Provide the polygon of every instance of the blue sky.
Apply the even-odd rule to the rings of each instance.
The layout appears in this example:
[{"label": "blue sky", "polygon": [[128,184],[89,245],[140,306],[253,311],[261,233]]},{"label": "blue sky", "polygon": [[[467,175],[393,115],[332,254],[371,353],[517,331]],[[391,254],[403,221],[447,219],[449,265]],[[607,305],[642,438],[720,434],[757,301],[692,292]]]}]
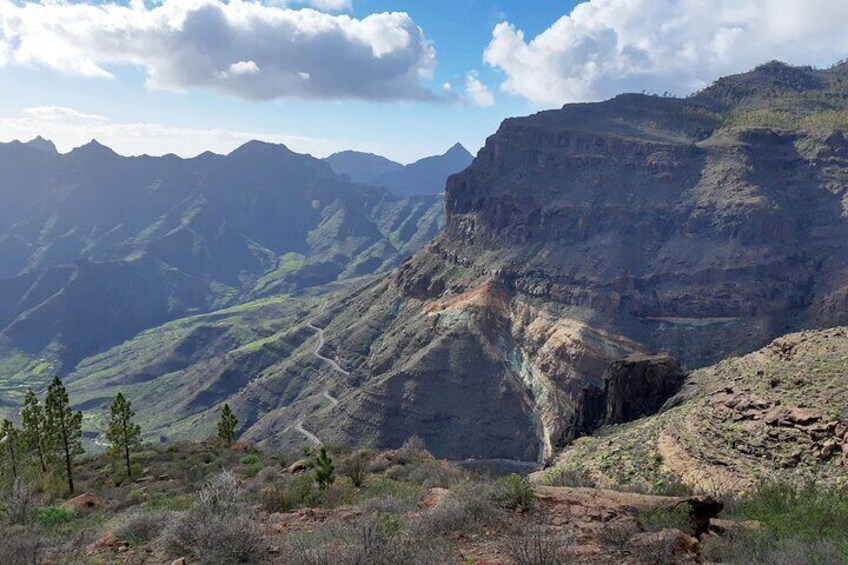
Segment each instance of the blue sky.
[{"label": "blue sky", "polygon": [[376,152],[404,162],[447,150],[457,140],[475,152],[504,118],[572,102],[604,99],[624,90],[689,93],[724,75],[773,59],[825,67],[848,55],[848,40],[839,22],[848,20],[848,4],[839,0],[809,0],[814,6],[787,0],[617,0],[558,1],[544,0],[278,0],[274,2],[211,0],[168,0],[118,5],[78,0],[72,5],[0,0],[0,139],[45,134],[65,150],[94,136],[125,154],[175,152],[187,156],[208,149],[224,152],[253,136],[286,143],[293,149],[322,156],[346,148]]}]

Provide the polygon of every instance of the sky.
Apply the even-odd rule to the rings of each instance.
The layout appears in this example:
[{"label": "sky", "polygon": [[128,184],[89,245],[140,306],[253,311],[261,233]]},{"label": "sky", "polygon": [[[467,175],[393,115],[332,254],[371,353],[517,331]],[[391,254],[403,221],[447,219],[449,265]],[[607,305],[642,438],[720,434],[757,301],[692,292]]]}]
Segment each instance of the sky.
[{"label": "sky", "polygon": [[189,157],[208,150],[224,153],[253,138],[287,144],[292,150],[323,156],[346,149],[374,152],[405,163],[445,151],[458,141],[475,153],[504,119],[572,103],[603,100],[625,91],[689,94],[719,78],[774,59],[824,68],[848,57],[848,3],[844,0],[241,0],[44,0],[40,2],[0,0],[0,141],[46,136],[65,152],[94,138],[123,154],[177,154]]}]

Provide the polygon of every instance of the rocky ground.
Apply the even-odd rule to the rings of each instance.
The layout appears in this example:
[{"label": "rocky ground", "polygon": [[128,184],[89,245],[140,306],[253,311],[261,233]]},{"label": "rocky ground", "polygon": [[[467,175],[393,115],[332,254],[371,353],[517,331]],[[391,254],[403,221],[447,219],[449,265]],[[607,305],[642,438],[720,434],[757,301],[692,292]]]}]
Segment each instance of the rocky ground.
[{"label": "rocky ground", "polygon": [[[6,565],[30,563],[135,564],[242,563],[323,564],[477,564],[481,565],[702,563],[717,541],[731,543],[728,532],[755,531],[762,526],[738,516],[731,520],[720,517],[725,502],[710,497],[653,495],[571,486],[535,486],[516,476],[498,479],[471,474],[433,458],[414,440],[398,450],[380,452],[331,449],[338,470],[335,482],[325,492],[317,488],[309,459],[269,457],[243,443],[228,449],[214,443],[185,443],[135,454],[138,479],[115,481],[111,463],[103,456],[84,460],[78,481],[85,493],[62,502],[63,496],[42,483],[30,499],[30,510],[16,519],[20,525],[0,526],[0,560]],[[20,494],[4,497],[5,517],[11,517],[21,498]]]},{"label": "rocky ground", "polygon": [[814,480],[840,487],[848,482],[848,340],[848,328],[839,328],[790,334],[747,356],[724,361],[715,366],[691,373],[681,394],[671,401],[666,412],[622,426],[609,426],[595,436],[580,439],[559,456],[557,463],[559,467],[584,469],[601,484],[614,485],[642,483],[651,485],[670,481],[682,483],[699,492],[716,493],[750,491],[760,480],[779,480],[799,483]]}]

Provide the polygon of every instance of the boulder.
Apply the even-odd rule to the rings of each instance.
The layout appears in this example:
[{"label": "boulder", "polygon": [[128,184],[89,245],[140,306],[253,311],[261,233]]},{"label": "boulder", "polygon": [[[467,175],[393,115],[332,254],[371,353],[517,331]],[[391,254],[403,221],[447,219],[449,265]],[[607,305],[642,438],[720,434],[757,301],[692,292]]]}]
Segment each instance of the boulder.
[{"label": "boulder", "polygon": [[292,463],[287,469],[287,473],[294,474],[306,471],[311,468],[311,462],[307,459],[302,459]]},{"label": "boulder", "polygon": [[102,500],[92,493],[84,493],[63,503],[60,508],[82,514],[104,507],[104,503]]},{"label": "boulder", "polygon": [[426,495],[422,499],[419,504],[419,508],[423,510],[427,510],[439,505],[450,492],[448,489],[437,487],[430,489]]}]

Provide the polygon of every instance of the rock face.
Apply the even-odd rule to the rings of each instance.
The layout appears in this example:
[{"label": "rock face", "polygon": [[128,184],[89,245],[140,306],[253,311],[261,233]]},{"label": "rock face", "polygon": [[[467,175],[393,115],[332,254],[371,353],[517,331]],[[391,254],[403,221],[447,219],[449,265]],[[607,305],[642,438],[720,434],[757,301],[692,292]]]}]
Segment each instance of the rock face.
[{"label": "rock face", "polygon": [[606,406],[604,424],[626,423],[657,412],[665,402],[680,390],[686,376],[678,362],[669,356],[648,357],[635,355],[623,360],[613,362],[604,378],[605,385]]},{"label": "rock face", "polygon": [[[352,377],[340,380],[327,375],[320,386],[332,386],[342,404],[331,413],[310,405],[307,396],[257,412],[253,407],[268,390],[284,391],[291,377],[282,373],[246,390],[237,401],[254,440],[300,442],[296,435],[279,433],[308,413],[327,440],[358,441],[364,438],[383,446],[396,446],[404,435],[420,434],[437,456],[546,458],[580,434],[592,414],[585,404],[603,399],[604,375],[611,363],[638,353],[669,352],[688,369],[754,350],[791,329],[848,323],[848,138],[845,119],[848,64],[823,71],[773,63],[722,81],[686,100],[626,94],[598,104],[579,104],[504,122],[467,169],[448,180],[446,203],[448,219],[444,233],[390,276],[345,297],[326,311],[327,347]],[[637,402],[627,408],[623,402],[611,408],[617,417],[640,412]],[[827,99],[827,111],[815,102]]]}]

